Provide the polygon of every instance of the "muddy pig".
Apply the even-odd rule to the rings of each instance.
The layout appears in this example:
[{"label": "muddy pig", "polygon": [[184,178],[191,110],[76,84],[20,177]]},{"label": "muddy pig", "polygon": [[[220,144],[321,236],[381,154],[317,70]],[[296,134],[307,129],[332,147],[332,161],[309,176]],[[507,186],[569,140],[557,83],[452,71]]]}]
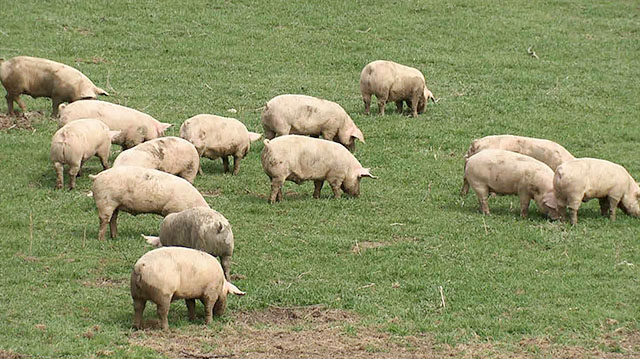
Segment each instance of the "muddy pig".
[{"label": "muddy pig", "polygon": [[159,122],[151,116],[131,108],[103,101],[92,100],[88,100],[60,106],[60,113],[59,126],[63,126],[69,122],[82,118],[95,118],[104,122],[112,130],[120,130],[121,134],[114,139],[113,143],[120,145],[125,150],[146,141],[164,136],[164,132],[173,124]]},{"label": "muddy pig", "polygon": [[360,76],[360,88],[365,107],[365,114],[369,115],[370,111],[371,95],[375,95],[378,100],[380,114],[384,115],[386,102],[391,101],[395,102],[399,113],[403,112],[403,100],[411,109],[413,117],[417,117],[418,113],[424,112],[428,100],[432,100],[435,104],[435,99],[432,93],[428,89],[426,85],[424,76],[419,70],[390,61],[378,60],[366,65],[363,69]]},{"label": "muddy pig", "polygon": [[303,181],[314,180],[315,189],[313,194],[313,198],[319,198],[322,187],[325,180],[330,184],[335,198],[340,198],[342,190],[355,197],[359,196],[360,190],[359,185],[362,177],[378,178],[371,174],[369,168],[363,168],[357,159],[343,146],[335,142],[298,135],[286,135],[270,140],[265,140],[261,158],[262,167],[271,180],[271,191],[269,199],[270,203],[283,200],[282,187],[286,179],[300,185]]},{"label": "muddy pig", "polygon": [[609,161],[590,158],[580,158],[563,163],[556,169],[554,180],[555,193],[558,203],[558,209],[565,220],[567,206],[571,215],[570,221],[572,225],[577,223],[577,212],[582,202],[586,202],[591,199],[598,197],[602,215],[609,215],[611,221],[615,220],[617,206],[626,213],[635,217],[640,216],[640,210],[638,202],[640,195],[640,189],[638,185],[624,167]]},{"label": "muddy pig", "polygon": [[490,214],[487,198],[490,193],[501,194],[516,194],[520,197],[521,217],[527,217],[530,200],[535,200],[541,212],[553,219],[558,218],[556,201],[553,188],[553,171],[545,164],[531,157],[508,151],[491,149],[482,151],[469,158],[466,166],[461,194],[466,196],[470,185],[476,193],[483,214]]},{"label": "muddy pig", "polygon": [[228,118],[214,115],[202,114],[188,119],[183,123],[180,129],[180,136],[193,144],[196,148],[200,156],[203,156],[212,160],[222,158],[224,172],[229,172],[229,161],[228,156],[232,156],[234,160],[234,164],[233,175],[237,175],[239,171],[239,161],[245,157],[250,148],[250,143],[258,140],[261,136],[260,134],[248,131],[243,123],[233,118]]},{"label": "muddy pig", "polygon": [[173,213],[166,216],[162,223],[159,236],[143,236],[149,244],[157,247],[166,246],[179,246],[192,248],[204,251],[214,256],[219,257],[224,271],[225,278],[230,281],[230,273],[231,263],[234,247],[234,239],[231,226],[226,218],[221,214],[213,209],[202,207],[197,207],[184,210],[178,213]]},{"label": "muddy pig", "polygon": [[156,169],[165,172],[182,177],[192,184],[199,169],[200,162],[200,158],[196,149],[191,143],[181,138],[171,136],[158,138],[142,143],[119,154],[114,161],[113,166],[115,167],[124,165],[131,166],[137,166]]},{"label": "muddy pig", "polygon": [[[22,94],[27,94],[34,98],[43,97],[48,97],[52,99],[52,116],[57,116],[60,103],[88,99],[94,99],[99,95],[109,95],[106,91],[98,87],[86,76],[76,69],[64,64],[45,59],[25,56],[19,56],[5,61],[0,60],[0,79],[7,92],[6,98],[9,115],[14,114],[13,105],[14,100],[21,108],[26,113],[26,107],[23,101],[18,97]],[[93,116],[82,116],[82,118],[93,118]]]},{"label": "muddy pig", "polygon": [[573,155],[567,151],[564,147],[557,143],[549,140],[519,136],[507,135],[496,135],[492,136],[487,136],[479,139],[475,139],[470,146],[465,156],[465,160],[484,149],[500,149],[515,152],[532,157],[546,164],[554,171],[562,163],[574,159]]},{"label": "muddy pig", "polygon": [[322,136],[324,139],[341,143],[354,153],[356,139],[364,143],[364,138],[363,134],[343,108],[337,103],[309,96],[288,94],[275,97],[267,103],[261,115],[261,119],[265,134],[265,138],[272,139],[276,136],[280,136],[289,134],[308,135],[315,137]]},{"label": "muddy pig", "polygon": [[63,186],[63,180],[64,164],[68,164],[68,170],[70,178],[69,189],[74,189],[77,175],[80,173],[83,163],[95,155],[99,158],[104,170],[109,168],[108,160],[111,144],[111,139],[115,136],[119,134],[119,131],[110,131],[108,127],[100,121],[93,119],[82,119],[62,127],[56,132],[52,138],[50,153],[50,157],[57,174],[56,189],[61,189]]},{"label": "muddy pig", "polygon": [[93,180],[92,191],[97,208],[100,222],[99,233],[99,240],[104,240],[108,222],[110,226],[111,238],[117,237],[117,216],[119,211],[124,211],[135,215],[141,213],[154,213],[164,216],[194,207],[210,207],[197,189],[184,179],[158,170],[134,166],[118,166],[102,172],[95,176],[88,176]]},{"label": "muddy pig", "polygon": [[135,328],[142,328],[142,317],[148,299],[157,305],[157,312],[164,330],[168,330],[168,314],[171,300],[185,299],[190,320],[195,320],[195,300],[199,299],[205,306],[205,323],[210,324],[213,315],[220,316],[224,314],[228,294],[245,295],[236,286],[226,280],[223,274],[222,267],[216,258],[206,253],[195,249],[179,247],[165,247],[146,252],[135,264],[131,275],[130,289],[134,307],[134,318],[133,323]]}]

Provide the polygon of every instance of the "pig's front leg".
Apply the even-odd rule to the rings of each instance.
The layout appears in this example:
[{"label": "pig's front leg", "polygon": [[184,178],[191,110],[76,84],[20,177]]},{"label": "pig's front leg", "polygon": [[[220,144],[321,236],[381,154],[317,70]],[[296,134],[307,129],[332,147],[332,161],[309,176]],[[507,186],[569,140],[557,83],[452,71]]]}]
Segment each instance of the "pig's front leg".
[{"label": "pig's front leg", "polygon": [[322,186],[323,188],[324,180],[314,180],[314,189],[313,198],[317,198],[316,199],[320,197]]}]

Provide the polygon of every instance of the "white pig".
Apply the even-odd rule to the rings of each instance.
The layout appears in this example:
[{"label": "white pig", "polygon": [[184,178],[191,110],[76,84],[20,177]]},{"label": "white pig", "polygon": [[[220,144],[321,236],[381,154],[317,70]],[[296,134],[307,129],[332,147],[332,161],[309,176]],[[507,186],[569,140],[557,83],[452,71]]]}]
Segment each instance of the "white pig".
[{"label": "white pig", "polygon": [[609,214],[611,222],[615,220],[616,207],[620,207],[625,213],[635,217],[640,216],[640,210],[638,202],[640,195],[640,187],[624,167],[609,161],[590,158],[579,158],[562,164],[556,169],[554,180],[555,193],[558,203],[558,209],[565,220],[567,206],[571,215],[570,221],[572,225],[577,223],[577,212],[582,202],[586,202],[591,199],[598,197],[602,215]]},{"label": "white pig", "polygon": [[[94,99],[99,95],[109,95],[106,91],[98,87],[86,76],[76,69],[64,64],[45,59],[25,56],[20,56],[4,61],[0,60],[0,79],[7,92],[6,98],[9,114],[13,114],[13,104],[14,100],[21,108],[26,113],[26,107],[23,101],[18,97],[22,94],[27,94],[34,98],[43,97],[48,97],[52,99],[52,115],[57,117],[59,105],[64,102],[72,102],[87,99]],[[93,116],[84,116],[81,118],[93,118]]]},{"label": "white pig", "polygon": [[99,158],[105,170],[109,168],[108,160],[111,143],[111,139],[115,136],[119,134],[119,131],[110,131],[108,127],[100,121],[93,119],[82,119],[64,126],[57,131],[52,138],[50,153],[50,157],[57,174],[56,189],[61,189],[63,186],[63,180],[64,164],[68,164],[70,180],[69,189],[75,189],[76,177],[79,173],[84,162],[95,155]]},{"label": "white pig", "polygon": [[325,180],[330,184],[335,198],[341,198],[341,189],[352,196],[358,196],[360,192],[359,185],[362,177],[378,178],[371,174],[369,168],[363,168],[356,158],[343,146],[335,142],[298,135],[286,135],[270,140],[265,140],[261,158],[262,167],[271,180],[271,191],[269,199],[270,203],[282,200],[282,187],[286,179],[299,184],[308,180],[313,180],[315,187],[313,198],[319,198],[322,186]]},{"label": "white pig", "polygon": [[427,102],[430,98],[435,104],[435,99],[432,93],[428,89],[426,85],[424,76],[419,70],[390,61],[378,60],[366,65],[361,72],[360,81],[360,88],[365,107],[365,114],[369,115],[370,111],[371,95],[375,95],[378,100],[380,114],[384,116],[385,106],[388,101],[394,101],[400,114],[403,110],[403,100],[411,108],[413,117],[417,117],[418,113],[423,113]]},{"label": "white pig", "polygon": [[134,166],[118,166],[102,172],[95,176],[88,176],[93,180],[92,191],[97,208],[100,222],[99,233],[99,240],[104,240],[108,222],[110,226],[111,238],[117,237],[117,214],[121,210],[135,215],[141,213],[155,213],[163,216],[194,207],[210,207],[197,189],[184,179],[158,170]]},{"label": "white pig", "polygon": [[111,130],[120,130],[121,134],[115,138],[113,143],[121,145],[123,149],[127,149],[149,140],[164,136],[165,130],[169,128],[172,124],[159,122],[149,115],[131,108],[103,101],[92,100],[88,100],[64,105],[60,105],[60,113],[59,126],[63,126],[69,122],[82,118],[95,118],[100,120],[107,124]]},{"label": "white pig", "polygon": [[193,144],[196,148],[200,156],[203,156],[212,160],[222,158],[224,172],[229,172],[229,161],[228,156],[232,156],[234,160],[234,167],[233,174],[237,175],[239,171],[239,160],[245,157],[250,148],[250,143],[258,140],[261,136],[260,134],[248,131],[245,125],[237,119],[205,114],[200,114],[186,120],[182,125],[180,129],[180,136]]},{"label": "white pig", "polygon": [[490,193],[503,194],[516,194],[520,197],[521,217],[527,217],[530,200],[534,199],[542,213],[548,215],[552,219],[558,219],[557,208],[553,185],[553,171],[545,164],[531,157],[509,151],[489,149],[479,152],[468,159],[464,176],[464,184],[460,194],[466,195],[470,185],[476,193],[483,214],[490,214],[487,198]]},{"label": "white pig", "polygon": [[197,150],[190,142],[178,137],[169,136],[158,138],[142,143],[119,154],[114,161],[113,166],[115,167],[124,165],[131,166],[137,166],[155,169],[179,176],[193,183],[199,168],[200,160]]},{"label": "white pig", "polygon": [[320,136],[327,140],[339,142],[353,152],[355,148],[355,139],[365,143],[363,134],[343,108],[337,103],[309,96],[288,94],[275,97],[267,103],[261,115],[261,119],[265,134],[265,138],[272,139],[276,136],[280,136],[289,134],[308,135],[315,137]]},{"label": "white pig", "polygon": [[224,314],[228,294],[245,295],[237,287],[225,279],[220,263],[212,256],[204,252],[190,248],[176,247],[164,247],[147,252],[135,262],[130,281],[130,288],[134,309],[134,328],[142,328],[142,318],[147,300],[155,302],[162,329],[168,330],[168,314],[171,301],[185,298],[190,321],[195,319],[195,300],[199,299],[205,305],[205,323],[210,324],[213,315],[220,316]]},{"label": "white pig", "polygon": [[557,143],[549,140],[519,136],[507,135],[495,135],[493,136],[487,136],[479,139],[475,139],[470,146],[465,156],[466,159],[483,150],[488,149],[500,149],[515,152],[532,157],[546,164],[554,171],[562,163],[574,159],[573,155],[567,151],[564,147]]},{"label": "white pig", "polygon": [[157,247],[166,246],[180,246],[198,249],[220,258],[226,279],[230,281],[230,273],[231,263],[234,247],[234,238],[230,223],[223,215],[212,209],[204,207],[197,207],[184,210],[178,213],[173,213],[166,216],[161,225],[159,236],[143,236],[149,244]]}]

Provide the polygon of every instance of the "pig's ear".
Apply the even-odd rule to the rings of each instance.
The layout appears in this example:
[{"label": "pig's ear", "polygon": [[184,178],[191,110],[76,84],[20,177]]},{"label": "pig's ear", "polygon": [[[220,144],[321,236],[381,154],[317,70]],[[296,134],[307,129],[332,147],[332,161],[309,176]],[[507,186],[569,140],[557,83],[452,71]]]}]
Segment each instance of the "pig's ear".
[{"label": "pig's ear", "polygon": [[142,235],[142,236],[146,241],[149,244],[155,247],[161,247],[162,245],[158,236],[150,236]]},{"label": "pig's ear", "polygon": [[364,136],[360,129],[354,126],[354,127],[351,133],[351,137],[353,137],[359,140],[360,142],[365,143]]},{"label": "pig's ear", "polygon": [[247,133],[249,134],[250,142],[254,142],[258,140],[262,137],[262,134],[257,133],[248,131],[250,132]]},{"label": "pig's ear", "polygon": [[225,280],[225,285],[224,283],[225,291],[228,293],[230,293],[241,296],[245,295],[246,293],[241,291],[234,285],[232,283]]},{"label": "pig's ear", "polygon": [[110,130],[109,132],[108,130],[110,141],[113,141],[119,134],[120,136],[121,131],[120,130],[112,131]]},{"label": "pig's ear", "polygon": [[553,192],[549,192],[545,194],[543,198],[543,204],[550,208],[555,209],[557,209],[557,203],[555,195]]},{"label": "pig's ear", "polygon": [[373,179],[378,179],[378,177],[371,174],[370,172],[370,168],[360,168],[358,171],[358,176],[359,178],[364,177],[369,177]]},{"label": "pig's ear", "polygon": [[109,96],[109,93],[102,89],[98,87],[95,87],[94,93],[95,91],[96,95],[100,95]]},{"label": "pig's ear", "polygon": [[158,132],[163,135],[166,130],[172,126],[172,124],[168,123],[160,123],[156,125]]}]

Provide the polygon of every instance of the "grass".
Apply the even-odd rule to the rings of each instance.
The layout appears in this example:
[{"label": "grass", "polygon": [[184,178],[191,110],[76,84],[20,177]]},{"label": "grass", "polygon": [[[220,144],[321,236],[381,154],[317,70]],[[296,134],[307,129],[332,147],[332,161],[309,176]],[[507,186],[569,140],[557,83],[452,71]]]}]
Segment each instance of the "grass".
[{"label": "grass", "polygon": [[[517,197],[491,198],[492,216],[481,216],[474,194],[461,199],[462,156],[473,138],[505,133],[547,138],[561,143],[576,156],[604,158],[622,164],[640,180],[639,129],[640,61],[639,9],[635,1],[497,1],[301,2],[275,1],[192,2],[118,1],[107,2],[23,1],[4,7],[0,31],[0,57],[34,55],[73,65],[113,95],[106,100],[137,108],[174,125],[167,134],[176,135],[183,120],[202,112],[240,118],[250,130],[261,132],[259,107],[281,93],[303,93],[340,102],[362,130],[368,143],[360,145],[355,154],[380,180],[363,179],[360,198],[333,200],[327,185],[320,200],[311,199],[313,184],[285,184],[285,202],[269,206],[264,198],[270,185],[259,164],[260,142],[252,147],[237,176],[221,175],[221,163],[202,159],[205,175],[196,178],[195,186],[210,195],[206,201],[231,221],[236,238],[233,272],[247,277],[234,282],[249,295],[229,300],[229,311],[321,304],[358,313],[366,324],[400,335],[427,333],[440,343],[455,344],[478,340],[517,343],[522,337],[549,337],[555,344],[593,347],[609,329],[608,319],[630,330],[638,330],[639,307],[640,227],[638,220],[620,214],[616,223],[600,216],[596,200],[582,205],[576,227],[546,221],[534,208],[529,219],[520,219]],[[46,117],[36,121],[33,130],[12,129],[0,132],[0,303],[0,348],[36,357],[94,357],[102,350],[111,350],[120,356],[143,357],[159,355],[150,350],[129,344],[133,310],[127,282],[133,264],[148,249],[139,234],[157,234],[161,217],[120,215],[118,239],[97,242],[97,215],[87,176],[79,178],[77,191],[54,191],[55,174],[48,158],[50,139],[57,125]],[[375,59],[389,59],[421,69],[438,101],[416,119],[395,114],[364,116],[357,83],[362,66]],[[189,326],[184,303],[173,303],[169,326],[179,329]],[[50,100],[24,97],[29,109],[50,112]],[[354,253],[354,245],[374,241],[383,246]],[[85,164],[86,173],[98,173],[100,164],[95,158]],[[441,308],[439,286],[443,287],[447,308]],[[538,60],[526,55],[529,45],[540,56]],[[156,317],[152,306],[148,306],[145,318]],[[219,326],[230,320],[228,315],[211,325]]]}]

